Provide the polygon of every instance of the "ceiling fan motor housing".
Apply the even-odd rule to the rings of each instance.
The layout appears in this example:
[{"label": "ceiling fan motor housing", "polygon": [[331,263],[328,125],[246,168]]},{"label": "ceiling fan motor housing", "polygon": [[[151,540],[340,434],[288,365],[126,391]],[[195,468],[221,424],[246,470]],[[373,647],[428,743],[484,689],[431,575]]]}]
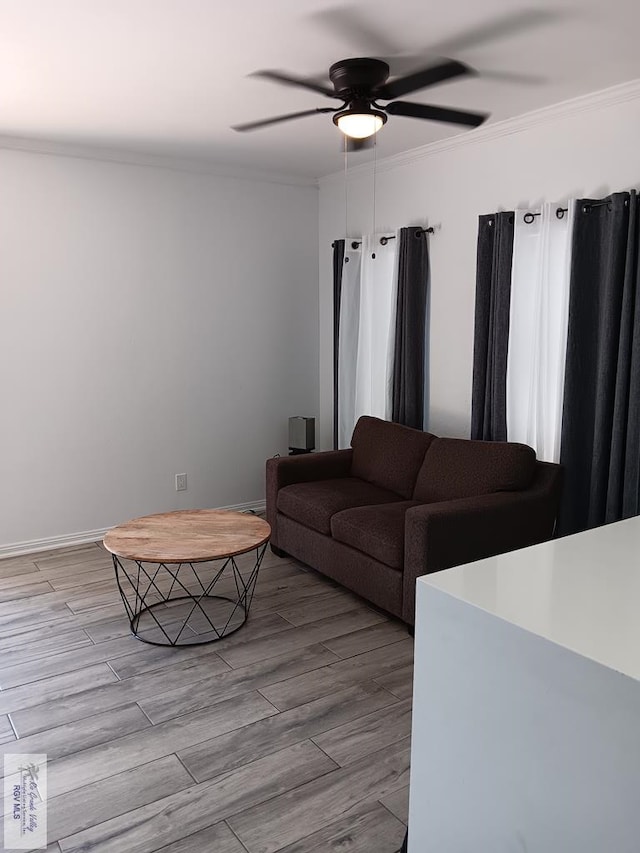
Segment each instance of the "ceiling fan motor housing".
[{"label": "ceiling fan motor housing", "polygon": [[347,102],[360,96],[370,100],[373,96],[373,91],[384,84],[388,78],[390,71],[389,65],[385,61],[369,58],[356,58],[339,61],[330,67],[329,76],[337,94]]}]

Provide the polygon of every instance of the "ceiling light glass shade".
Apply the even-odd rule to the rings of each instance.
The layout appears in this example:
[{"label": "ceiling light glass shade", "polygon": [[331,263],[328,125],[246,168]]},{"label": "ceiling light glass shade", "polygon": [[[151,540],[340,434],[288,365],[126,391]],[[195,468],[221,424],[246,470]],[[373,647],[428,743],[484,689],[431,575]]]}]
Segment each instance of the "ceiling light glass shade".
[{"label": "ceiling light glass shade", "polygon": [[346,136],[357,139],[363,139],[371,136],[381,129],[386,121],[386,115],[382,112],[371,110],[365,112],[346,110],[335,115],[333,121]]}]

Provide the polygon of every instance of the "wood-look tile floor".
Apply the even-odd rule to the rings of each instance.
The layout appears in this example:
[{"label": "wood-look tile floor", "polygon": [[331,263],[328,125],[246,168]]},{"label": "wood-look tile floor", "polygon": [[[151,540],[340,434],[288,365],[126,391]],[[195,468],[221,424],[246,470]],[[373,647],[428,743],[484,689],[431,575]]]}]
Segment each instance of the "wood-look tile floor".
[{"label": "wood-look tile floor", "polygon": [[408,778],[413,644],[404,627],[313,571],[266,553],[248,622],[238,633],[214,644],[177,649],[145,645],[130,635],[108,555],[99,543],[0,560],[0,741],[3,751],[48,753],[48,852],[191,853],[396,853],[403,839],[408,809]]}]

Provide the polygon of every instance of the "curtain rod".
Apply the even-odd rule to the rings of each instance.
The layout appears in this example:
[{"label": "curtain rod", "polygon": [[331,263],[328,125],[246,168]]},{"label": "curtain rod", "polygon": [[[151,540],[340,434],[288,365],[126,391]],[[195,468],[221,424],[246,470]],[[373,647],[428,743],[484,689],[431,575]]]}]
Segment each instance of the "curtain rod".
[{"label": "curtain rod", "polygon": [[[417,240],[422,233],[430,234],[434,233],[434,227],[429,227],[427,228],[419,228],[414,231],[414,236]],[[382,236],[379,241],[382,246],[387,244],[389,240],[395,239],[396,235]],[[361,245],[361,241],[351,241],[351,248],[355,250]],[[331,245],[334,249],[336,240]]]},{"label": "curtain rod", "polygon": [[[582,207],[583,213],[589,213],[592,209],[604,206],[607,206],[610,211],[611,209],[611,199],[605,199],[600,201],[585,203]],[[523,218],[525,223],[530,224],[534,222],[535,218],[542,214],[539,212],[527,212]],[[567,211],[567,208],[558,207],[556,210],[556,215],[558,219],[562,219]],[[623,204],[628,205],[628,201],[626,198]]]},{"label": "curtain rod", "polygon": [[[524,215],[523,219],[526,224],[532,224],[537,216],[541,216],[541,212],[529,212]],[[568,208],[558,207],[555,212],[556,216],[559,220],[563,219],[566,212],[567,212]]]},{"label": "curtain rod", "polygon": [[[600,207],[606,205],[609,211],[612,209],[611,204],[611,199],[605,199],[600,201],[594,202],[590,202],[583,205],[582,210],[584,213],[588,213],[594,208]],[[627,207],[629,203],[629,199],[627,197],[624,201],[624,206]]]}]

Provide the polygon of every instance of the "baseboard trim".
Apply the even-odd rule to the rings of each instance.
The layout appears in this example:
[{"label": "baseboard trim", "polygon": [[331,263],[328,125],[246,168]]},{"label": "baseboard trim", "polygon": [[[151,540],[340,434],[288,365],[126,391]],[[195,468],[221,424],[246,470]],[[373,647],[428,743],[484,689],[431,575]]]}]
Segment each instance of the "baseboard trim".
[{"label": "baseboard trim", "polygon": [[[110,527],[97,529],[39,539],[32,540],[4,545],[0,545],[0,559],[25,555],[42,551],[55,550],[73,546],[93,543],[102,539]],[[249,511],[259,513],[265,512],[265,500],[218,507],[218,508],[234,511]]]}]

